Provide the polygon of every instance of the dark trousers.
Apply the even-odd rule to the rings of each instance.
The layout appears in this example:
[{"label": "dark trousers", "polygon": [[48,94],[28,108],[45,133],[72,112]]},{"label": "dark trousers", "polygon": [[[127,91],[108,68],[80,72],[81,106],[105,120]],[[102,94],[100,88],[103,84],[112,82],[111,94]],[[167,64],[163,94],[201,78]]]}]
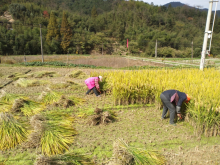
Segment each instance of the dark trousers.
[{"label": "dark trousers", "polygon": [[163,107],[162,118],[166,118],[165,117],[169,108],[170,114],[170,124],[174,124],[174,120],[176,111],[176,107],[172,104],[168,98],[167,98],[162,94],[161,93],[160,97],[163,104]]},{"label": "dark trousers", "polygon": [[94,88],[88,90],[86,93],[87,96],[91,91],[92,89],[97,97],[99,95],[97,90],[96,87],[92,87]]}]

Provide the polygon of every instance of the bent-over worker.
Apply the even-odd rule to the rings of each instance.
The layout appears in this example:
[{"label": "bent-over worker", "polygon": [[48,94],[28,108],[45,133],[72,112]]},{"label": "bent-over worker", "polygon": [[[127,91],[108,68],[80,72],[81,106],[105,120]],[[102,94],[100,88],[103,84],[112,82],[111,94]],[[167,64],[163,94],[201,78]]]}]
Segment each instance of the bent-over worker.
[{"label": "bent-over worker", "polygon": [[177,113],[178,118],[182,118],[181,111],[180,111],[182,103],[184,102],[188,103],[190,100],[190,96],[189,98],[188,94],[181,92],[177,90],[167,90],[163,92],[162,92],[160,96],[161,100],[163,104],[162,120],[163,119],[164,119],[167,113],[167,112],[169,108],[170,114],[170,124],[173,125],[177,125],[174,123],[175,113]]},{"label": "bent-over worker", "polygon": [[87,96],[91,91],[92,89],[98,98],[99,97],[101,96],[98,94],[98,90],[100,94],[101,92],[100,93],[99,81],[102,82],[102,76],[97,76],[99,77],[91,77],[85,80],[85,83],[89,89],[86,93]]}]

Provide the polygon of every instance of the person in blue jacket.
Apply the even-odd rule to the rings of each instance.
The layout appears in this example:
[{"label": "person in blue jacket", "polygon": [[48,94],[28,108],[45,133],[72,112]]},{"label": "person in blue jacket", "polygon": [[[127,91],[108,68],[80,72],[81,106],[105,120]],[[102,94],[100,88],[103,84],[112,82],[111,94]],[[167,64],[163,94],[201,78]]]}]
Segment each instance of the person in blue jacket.
[{"label": "person in blue jacket", "polygon": [[181,111],[180,111],[182,103],[184,102],[188,103],[190,100],[190,98],[188,94],[181,92],[177,90],[167,90],[163,92],[162,92],[160,96],[161,100],[163,104],[162,120],[163,119],[164,119],[167,113],[167,112],[169,108],[170,114],[170,124],[173,125],[177,125],[174,123],[175,113],[177,113],[178,118],[182,118]]}]

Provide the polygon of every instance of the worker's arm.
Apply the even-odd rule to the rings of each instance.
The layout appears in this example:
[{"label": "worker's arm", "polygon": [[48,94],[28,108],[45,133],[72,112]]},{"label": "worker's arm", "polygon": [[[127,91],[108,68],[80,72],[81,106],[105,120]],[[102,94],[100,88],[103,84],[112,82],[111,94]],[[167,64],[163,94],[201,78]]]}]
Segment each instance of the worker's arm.
[{"label": "worker's arm", "polygon": [[95,79],[95,84],[96,88],[99,92],[100,94],[101,92],[99,86],[98,79]]},{"label": "worker's arm", "polygon": [[177,114],[181,114],[181,110],[180,112],[181,108],[180,106],[176,106],[176,110]]},{"label": "worker's arm", "polygon": [[177,116],[181,119],[182,119],[181,110],[180,112],[181,107],[177,106],[176,107]]}]

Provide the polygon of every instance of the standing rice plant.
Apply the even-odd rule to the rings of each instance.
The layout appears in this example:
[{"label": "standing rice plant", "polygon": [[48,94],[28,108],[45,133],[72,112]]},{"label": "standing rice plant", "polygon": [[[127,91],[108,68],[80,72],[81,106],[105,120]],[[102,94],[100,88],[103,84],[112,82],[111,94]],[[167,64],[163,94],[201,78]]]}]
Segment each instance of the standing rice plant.
[{"label": "standing rice plant", "polygon": [[6,150],[14,147],[19,144],[23,142],[27,139],[27,132],[26,130],[20,123],[16,121],[12,115],[7,113],[1,113],[0,116],[0,149],[2,150]]},{"label": "standing rice plant", "polygon": [[[165,157],[160,154],[156,151],[150,151],[145,149],[133,147],[128,145],[126,142],[121,139],[119,139],[115,141],[115,145],[124,150],[132,156],[136,165],[164,165],[166,162]],[[114,156],[117,160],[117,156],[119,155],[114,154]],[[122,156],[121,154],[120,157]],[[132,163],[131,161],[130,163]]]},{"label": "standing rice plant", "polygon": [[[202,122],[197,122],[196,127],[200,127],[203,130],[209,130],[216,127],[220,120],[219,116],[220,108],[220,80],[219,82],[220,75],[220,71],[213,69],[205,69],[202,73],[197,69],[177,69],[173,70],[164,69],[160,69],[156,70],[152,70],[118,71],[112,71],[101,73],[91,73],[91,76],[95,76],[102,75],[108,85],[109,89],[113,96],[115,104],[121,104],[128,103],[130,104],[139,102],[141,99],[145,103],[155,103],[159,108],[161,104],[160,95],[163,91],[171,89],[175,89],[188,94],[191,96],[191,101],[194,101],[194,103],[188,112],[192,114],[189,115],[190,120],[196,121],[200,121]],[[208,115],[204,116],[207,112]]]},{"label": "standing rice plant", "polygon": [[210,106],[209,108],[198,104],[199,105],[195,105],[195,101],[192,101],[188,106],[188,112],[187,110],[188,116],[188,117],[192,119],[194,121],[192,121],[195,126],[197,135],[199,136],[204,133],[206,137],[207,136],[212,136],[213,132],[209,132],[211,131],[211,128],[215,128],[218,132],[219,128],[220,120],[220,113],[214,109],[210,104]]}]

